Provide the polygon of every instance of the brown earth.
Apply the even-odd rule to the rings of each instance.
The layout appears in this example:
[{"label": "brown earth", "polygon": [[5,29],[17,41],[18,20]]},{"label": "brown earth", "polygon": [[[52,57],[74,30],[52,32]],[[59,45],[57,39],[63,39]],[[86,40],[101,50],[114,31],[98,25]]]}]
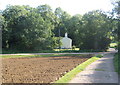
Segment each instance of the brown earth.
[{"label": "brown earth", "polygon": [[28,57],[20,58],[3,58],[2,61],[2,82],[5,83],[51,83],[57,80],[67,72],[68,72],[74,68],[88,59],[94,55],[83,55],[81,56],[69,56],[53,57],[48,57],[44,58],[42,57],[38,57],[26,58]]}]

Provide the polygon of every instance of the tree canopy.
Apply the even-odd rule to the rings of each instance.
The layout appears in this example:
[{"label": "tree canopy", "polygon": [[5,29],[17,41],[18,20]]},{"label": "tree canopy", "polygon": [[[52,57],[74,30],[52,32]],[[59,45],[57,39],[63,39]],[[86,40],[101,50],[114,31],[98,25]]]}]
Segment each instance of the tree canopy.
[{"label": "tree canopy", "polygon": [[[112,32],[114,31],[114,33],[116,28],[117,30],[116,24],[117,26],[117,21],[116,21],[104,12],[100,10],[91,11],[83,15],[83,16],[79,14],[72,16],[65,11],[63,10],[59,7],[54,11],[52,10],[50,6],[45,4],[46,5],[41,5],[35,8],[33,8],[29,6],[22,6],[16,5],[12,6],[12,5],[7,6],[7,8],[1,12],[0,17],[0,26],[2,29],[2,37],[3,35],[2,44],[2,48],[5,49],[9,49],[23,51],[36,51],[52,49],[57,48],[59,43],[58,41],[59,33],[59,29],[60,31],[60,36],[63,37],[64,37],[65,32],[68,32],[68,37],[70,37],[73,41],[73,45],[80,48],[81,49],[100,50],[106,50],[108,47],[112,39],[111,36],[116,35]],[[119,8],[116,7],[115,9],[119,14]]]}]

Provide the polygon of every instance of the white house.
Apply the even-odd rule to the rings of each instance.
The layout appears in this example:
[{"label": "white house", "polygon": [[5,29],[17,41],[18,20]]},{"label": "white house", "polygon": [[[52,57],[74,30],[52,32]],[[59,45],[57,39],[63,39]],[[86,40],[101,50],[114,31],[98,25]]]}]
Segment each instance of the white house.
[{"label": "white house", "polygon": [[67,32],[66,34],[65,32],[65,37],[61,39],[61,44],[62,42],[61,48],[72,48],[72,39],[68,38]]}]

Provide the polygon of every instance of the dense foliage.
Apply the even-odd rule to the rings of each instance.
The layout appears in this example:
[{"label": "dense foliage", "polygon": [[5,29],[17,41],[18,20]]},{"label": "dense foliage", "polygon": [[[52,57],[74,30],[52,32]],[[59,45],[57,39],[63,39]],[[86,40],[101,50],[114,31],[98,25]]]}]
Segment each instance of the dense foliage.
[{"label": "dense foliage", "polygon": [[113,2],[114,7],[113,11],[113,15],[114,14],[116,18],[113,20],[117,22],[116,23],[117,27],[115,28],[114,29],[113,34],[115,42],[116,40],[118,44],[118,49],[120,49],[120,36],[117,35],[120,35],[120,1],[119,0],[115,0],[117,1]]},{"label": "dense foliage", "polygon": [[35,8],[34,8],[27,6],[21,6],[17,5],[13,6],[9,5],[5,10],[4,9],[0,15],[0,26],[2,29],[2,47],[3,49],[25,51],[36,51],[52,49],[57,48],[59,43],[59,36],[64,37],[65,32],[68,32],[68,36],[73,40],[73,45],[80,48],[81,49],[100,50],[106,50],[106,49],[111,41],[111,36],[113,36],[113,32],[112,31],[117,28],[116,25],[117,22],[113,20],[113,17],[108,17],[107,14],[99,10],[89,12],[83,15],[83,16],[78,14],[73,16],[69,15],[67,12],[63,11],[60,7],[58,8],[53,12],[53,11],[49,5],[41,5]]},{"label": "dense foliage", "polygon": [[120,71],[119,68],[120,70],[119,59],[120,61],[118,54],[119,53],[115,54],[114,60],[114,64],[116,72],[118,72],[119,76],[120,75]]}]

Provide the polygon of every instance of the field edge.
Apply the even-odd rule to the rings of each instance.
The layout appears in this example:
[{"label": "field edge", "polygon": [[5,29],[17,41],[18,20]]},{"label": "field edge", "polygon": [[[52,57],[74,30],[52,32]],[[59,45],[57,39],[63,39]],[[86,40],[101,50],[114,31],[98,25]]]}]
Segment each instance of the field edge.
[{"label": "field edge", "polygon": [[58,83],[65,83],[63,84],[67,83],[75,77],[78,73],[82,71],[90,64],[99,59],[101,58],[97,56],[94,56],[91,58],[79,65],[75,68],[69,72],[64,75],[64,76],[59,79],[60,80],[55,81],[53,85],[56,85]]}]

